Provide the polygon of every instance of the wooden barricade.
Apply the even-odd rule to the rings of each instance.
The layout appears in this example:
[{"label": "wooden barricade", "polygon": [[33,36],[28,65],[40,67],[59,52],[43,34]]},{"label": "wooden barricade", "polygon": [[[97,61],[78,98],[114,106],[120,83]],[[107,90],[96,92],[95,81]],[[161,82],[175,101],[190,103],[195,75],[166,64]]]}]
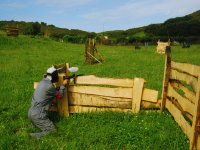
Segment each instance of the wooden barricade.
[{"label": "wooden barricade", "polygon": [[[103,63],[104,59],[101,55],[97,50],[96,45],[96,40],[94,39],[89,38],[86,43],[85,46],[85,64],[95,64],[95,61],[101,64]],[[99,57],[96,57],[97,56]]]},{"label": "wooden barricade", "polygon": [[19,34],[19,28],[17,27],[6,27],[6,32],[7,36],[16,36],[16,38]]},{"label": "wooden barricade", "polygon": [[[102,78],[97,77],[93,75],[89,75],[87,76],[80,76],[74,79],[71,79],[70,84],[66,89],[65,96],[61,101],[59,99],[58,102],[59,102],[57,106],[52,106],[50,110],[58,111],[61,116],[67,116],[71,113],[93,112],[94,111],[109,111],[130,112],[137,113],[141,110],[139,108],[160,109],[160,101],[158,101],[158,91],[150,89],[144,88],[145,80],[141,78],[129,79]],[[63,76],[66,73],[60,72],[59,75],[59,84],[62,83]],[[35,83],[33,88],[37,88],[37,83]]]},{"label": "wooden barricade", "polygon": [[157,53],[161,54],[165,54],[165,50],[167,46],[170,46],[170,42],[161,42],[160,39],[157,43],[157,48],[156,49]]},{"label": "wooden barricade", "polygon": [[77,78],[74,85],[70,85],[69,90],[69,102],[70,108],[69,112],[72,113],[86,112],[97,111],[119,111],[126,112],[131,111],[135,113],[139,112],[141,106],[145,108],[151,107],[160,109],[160,104],[157,99],[158,95],[158,91],[153,90],[144,88],[145,80],[141,78],[129,79],[124,79],[104,78],[100,78],[93,75],[88,76],[81,76]]},{"label": "wooden barricade", "polygon": [[186,63],[180,63],[172,61],[171,60],[170,55],[170,51],[167,51],[165,65],[165,70],[163,84],[162,101],[161,108],[163,111],[166,107],[170,113],[171,113],[175,120],[179,125],[187,136],[190,141],[190,149],[193,150],[195,149],[200,150],[200,66],[198,66]]}]

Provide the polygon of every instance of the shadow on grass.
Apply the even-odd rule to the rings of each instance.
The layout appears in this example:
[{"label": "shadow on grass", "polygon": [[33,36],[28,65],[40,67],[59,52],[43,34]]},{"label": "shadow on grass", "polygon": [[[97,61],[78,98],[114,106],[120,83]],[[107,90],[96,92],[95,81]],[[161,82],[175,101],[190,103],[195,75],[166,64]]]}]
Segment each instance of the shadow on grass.
[{"label": "shadow on grass", "polygon": [[61,119],[61,118],[57,112],[53,111],[49,111],[48,116],[49,114],[49,118],[52,122],[56,123],[60,121]]}]

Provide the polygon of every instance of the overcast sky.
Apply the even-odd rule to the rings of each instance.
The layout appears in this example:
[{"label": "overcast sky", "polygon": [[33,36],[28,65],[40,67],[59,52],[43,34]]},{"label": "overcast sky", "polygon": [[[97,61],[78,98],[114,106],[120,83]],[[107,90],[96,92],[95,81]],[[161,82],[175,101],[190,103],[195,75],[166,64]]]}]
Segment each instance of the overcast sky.
[{"label": "overcast sky", "polygon": [[147,25],[154,23],[161,23],[170,18],[172,18],[186,15],[198,10],[200,10],[200,0],[0,0],[0,20],[11,20],[35,22],[36,21],[40,22],[44,22],[48,24],[52,24],[58,27],[72,29],[78,29],[91,32],[101,32],[111,30],[125,30],[130,28],[139,27]]}]

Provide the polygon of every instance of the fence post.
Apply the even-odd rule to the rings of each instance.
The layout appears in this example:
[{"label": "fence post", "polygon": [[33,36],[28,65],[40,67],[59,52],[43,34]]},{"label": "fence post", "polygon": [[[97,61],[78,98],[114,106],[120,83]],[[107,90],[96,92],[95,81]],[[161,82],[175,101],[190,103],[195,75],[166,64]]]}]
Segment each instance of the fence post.
[{"label": "fence post", "polygon": [[144,79],[140,78],[136,78],[134,79],[133,90],[132,105],[132,112],[134,113],[138,113],[140,110],[141,101],[142,99],[143,89],[145,81]]},{"label": "fence post", "polygon": [[192,136],[190,140],[190,149],[192,150],[196,149],[199,150],[200,148],[200,133],[199,135],[200,131],[200,74],[198,77],[197,89],[195,103],[194,114],[192,124],[192,132],[191,136]]},{"label": "fence post", "polygon": [[[65,89],[64,93],[64,97],[62,99],[58,100],[58,111],[60,116],[65,117],[69,116],[69,101],[68,103],[69,99],[68,84],[67,87]],[[70,64],[66,63],[66,70],[65,70],[67,77],[69,75],[69,71],[67,70],[69,69],[69,65]]]},{"label": "fence post", "polygon": [[168,90],[168,84],[170,76],[171,62],[171,55],[170,57],[171,50],[170,46],[167,46],[166,48],[165,63],[164,74],[163,81],[162,96],[161,107],[161,111],[164,111],[166,103],[167,94]]}]

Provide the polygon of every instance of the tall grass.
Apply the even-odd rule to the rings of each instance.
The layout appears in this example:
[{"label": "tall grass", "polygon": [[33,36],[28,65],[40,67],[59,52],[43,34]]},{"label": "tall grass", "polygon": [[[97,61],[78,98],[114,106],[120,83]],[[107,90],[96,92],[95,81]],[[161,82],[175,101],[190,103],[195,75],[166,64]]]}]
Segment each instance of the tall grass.
[{"label": "tall grass", "polygon": [[[56,124],[58,127],[58,134],[46,136],[40,140],[35,140],[29,139],[27,133],[35,131],[27,117],[27,112],[30,105],[33,92],[33,82],[41,79],[47,68],[53,64],[57,64],[65,62],[69,62],[71,66],[79,66],[79,73],[87,74],[93,74],[102,77],[129,78],[139,77],[144,78],[147,82],[145,86],[150,88],[157,89],[161,93],[164,64],[164,56],[155,53],[156,46],[150,46],[136,51],[132,46],[97,46],[99,52],[103,55],[105,62],[101,65],[84,65],[84,45],[73,44],[56,42],[49,39],[20,36],[17,38],[7,37],[4,35],[0,34],[0,100],[0,149],[91,149],[166,149],[188,149],[188,144],[187,139],[178,126],[167,112],[163,113],[150,113],[146,114],[142,112],[136,115],[120,113],[113,113],[79,114],[70,116],[69,118],[57,120]],[[172,58],[178,61],[186,61],[200,65],[199,54],[200,45],[195,45],[188,49],[180,49],[180,47],[172,47]]]}]

